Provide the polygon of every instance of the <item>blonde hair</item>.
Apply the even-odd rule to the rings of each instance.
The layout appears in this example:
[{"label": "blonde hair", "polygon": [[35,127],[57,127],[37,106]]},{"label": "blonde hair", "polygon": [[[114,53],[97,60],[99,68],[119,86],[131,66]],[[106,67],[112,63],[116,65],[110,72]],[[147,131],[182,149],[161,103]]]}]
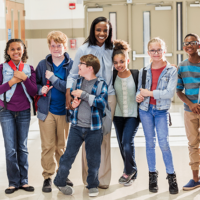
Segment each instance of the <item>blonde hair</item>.
[{"label": "blonde hair", "polygon": [[48,33],[47,38],[48,45],[50,46],[51,42],[51,40],[54,40],[55,43],[62,43],[64,47],[67,47],[67,43],[68,39],[67,34],[66,36],[63,32],[59,31],[52,31]]},{"label": "blonde hair", "polygon": [[[166,52],[167,51],[166,46],[166,42],[165,44],[164,40],[160,39],[162,38],[156,37],[154,38],[153,38],[149,41],[147,47],[149,51],[150,44],[151,45],[153,43],[159,43],[160,44],[162,49]],[[166,58],[165,55],[163,55],[163,59],[165,62]],[[152,59],[149,61],[152,62]]]}]

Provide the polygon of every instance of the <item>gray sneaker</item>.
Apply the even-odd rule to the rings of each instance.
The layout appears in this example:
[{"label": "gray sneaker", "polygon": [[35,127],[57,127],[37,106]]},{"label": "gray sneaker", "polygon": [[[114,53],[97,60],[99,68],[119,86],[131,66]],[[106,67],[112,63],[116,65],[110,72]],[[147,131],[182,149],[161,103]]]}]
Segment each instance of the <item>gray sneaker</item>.
[{"label": "gray sneaker", "polygon": [[131,186],[134,181],[135,180],[130,179],[132,180],[129,180],[126,184],[125,182],[124,186]]},{"label": "gray sneaker", "polygon": [[[119,180],[119,182],[118,180],[119,184],[123,184],[123,185],[129,182],[133,176],[134,176],[135,172],[133,173],[127,176],[129,177],[126,178],[122,175]],[[127,186],[127,185],[126,184],[126,186]]]},{"label": "gray sneaker", "polygon": [[99,193],[98,188],[90,188],[88,194],[90,197],[94,197],[98,195]]},{"label": "gray sneaker", "polygon": [[68,195],[72,195],[74,192],[74,190],[71,186],[67,185],[63,187],[57,186],[56,186],[63,194]]}]

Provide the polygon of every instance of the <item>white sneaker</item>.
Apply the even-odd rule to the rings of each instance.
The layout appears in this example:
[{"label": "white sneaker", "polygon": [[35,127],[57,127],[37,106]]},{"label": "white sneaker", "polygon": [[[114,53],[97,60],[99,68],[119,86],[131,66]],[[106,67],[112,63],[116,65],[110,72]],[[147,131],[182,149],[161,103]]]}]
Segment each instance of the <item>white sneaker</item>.
[{"label": "white sneaker", "polygon": [[98,196],[99,193],[98,188],[90,188],[88,194],[91,198],[92,197]]},{"label": "white sneaker", "polygon": [[74,191],[73,187],[72,187],[68,185],[67,185],[63,187],[56,186],[63,194],[67,195],[71,195],[75,192]]}]

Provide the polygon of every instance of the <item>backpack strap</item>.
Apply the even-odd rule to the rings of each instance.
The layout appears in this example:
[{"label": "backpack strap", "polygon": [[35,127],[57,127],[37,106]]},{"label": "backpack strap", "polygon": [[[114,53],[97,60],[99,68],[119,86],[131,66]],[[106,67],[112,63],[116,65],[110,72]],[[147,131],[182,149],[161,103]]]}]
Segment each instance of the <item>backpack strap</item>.
[{"label": "backpack strap", "polygon": [[134,80],[136,88],[138,87],[138,79],[139,71],[134,69],[130,69],[130,71]]},{"label": "backpack strap", "polygon": [[147,69],[146,71],[144,66],[142,76],[142,88],[145,89],[146,81],[146,77]]},{"label": "backpack strap", "polygon": [[100,95],[104,81],[100,80],[98,84],[96,94],[97,96]]},{"label": "backpack strap", "polygon": [[113,82],[112,85],[113,83],[113,87],[118,73],[118,72],[115,68],[113,71]]}]

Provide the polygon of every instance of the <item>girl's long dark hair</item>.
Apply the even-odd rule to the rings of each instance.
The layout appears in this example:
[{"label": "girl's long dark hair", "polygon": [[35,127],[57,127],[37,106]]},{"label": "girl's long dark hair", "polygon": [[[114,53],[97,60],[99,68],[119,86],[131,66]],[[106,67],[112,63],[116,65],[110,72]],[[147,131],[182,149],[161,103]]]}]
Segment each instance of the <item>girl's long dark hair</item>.
[{"label": "girl's long dark hair", "polygon": [[99,17],[95,19],[94,20],[91,25],[90,29],[90,33],[88,37],[85,41],[84,44],[88,42],[90,47],[90,45],[98,45],[96,44],[95,31],[95,25],[98,24],[98,23],[104,21],[102,22],[107,22],[109,25],[109,33],[108,37],[105,41],[105,49],[113,49],[112,33],[112,26],[108,19],[104,17]]},{"label": "girl's long dark hair", "polygon": [[21,59],[23,63],[26,63],[27,59],[28,59],[27,50],[25,45],[21,39],[11,39],[7,42],[6,47],[4,51],[4,56],[5,62],[9,62],[11,59],[9,55],[8,56],[7,52],[9,48],[11,43],[15,42],[19,42],[23,45],[24,51],[23,56],[22,54],[22,59]]}]

